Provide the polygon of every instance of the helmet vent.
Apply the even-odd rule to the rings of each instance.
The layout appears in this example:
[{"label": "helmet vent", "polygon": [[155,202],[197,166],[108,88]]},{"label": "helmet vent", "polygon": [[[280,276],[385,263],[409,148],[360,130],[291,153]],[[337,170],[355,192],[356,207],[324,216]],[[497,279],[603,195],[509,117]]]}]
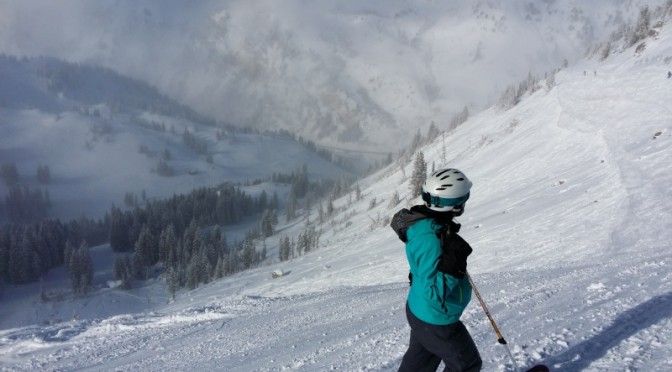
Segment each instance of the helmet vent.
[{"label": "helmet vent", "polygon": [[450,170],[451,169],[445,169],[447,170],[441,171],[435,175],[437,176],[435,177],[438,177],[445,173],[446,172]]},{"label": "helmet vent", "polygon": [[456,179],[459,181],[464,181],[464,178],[461,177],[461,178]]},{"label": "helmet vent", "polygon": [[451,187],[454,185],[452,184],[445,184],[441,186],[445,188],[446,187]]}]

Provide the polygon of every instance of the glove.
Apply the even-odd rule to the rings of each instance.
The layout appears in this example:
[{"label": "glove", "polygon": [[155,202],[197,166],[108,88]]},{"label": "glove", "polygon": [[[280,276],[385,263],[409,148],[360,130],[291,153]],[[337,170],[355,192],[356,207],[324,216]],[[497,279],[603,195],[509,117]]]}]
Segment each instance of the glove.
[{"label": "glove", "polygon": [[459,279],[464,278],[466,272],[467,262],[467,258],[473,251],[469,244],[461,237],[457,233],[444,235],[442,242],[442,254],[436,268],[441,272],[448,274]]}]

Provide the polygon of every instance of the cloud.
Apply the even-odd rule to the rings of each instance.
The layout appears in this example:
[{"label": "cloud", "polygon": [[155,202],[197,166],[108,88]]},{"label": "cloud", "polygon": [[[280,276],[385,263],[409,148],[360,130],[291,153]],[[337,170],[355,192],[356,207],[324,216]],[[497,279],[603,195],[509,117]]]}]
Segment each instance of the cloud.
[{"label": "cloud", "polygon": [[[356,121],[374,142],[385,143],[398,139],[401,131],[411,132],[433,121],[442,123],[468,105],[473,113],[493,102],[508,84],[516,84],[531,72],[540,75],[560,65],[562,59],[581,55],[588,43],[609,33],[620,5],[607,0],[585,4],[579,1],[548,3],[545,8],[518,7],[514,4],[471,4],[399,0],[362,2],[353,0],[305,1],[210,1],[188,2],[173,0],[109,1],[68,0],[54,2],[30,1],[0,2],[0,52],[18,55],[48,55],[74,62],[96,63],[150,83],[168,95],[224,122],[261,128],[282,128],[323,141],[332,141]],[[329,115],[346,121],[331,120],[331,129],[321,128]],[[345,98],[338,102],[329,99],[340,96]],[[636,12],[632,7],[623,11]]]}]

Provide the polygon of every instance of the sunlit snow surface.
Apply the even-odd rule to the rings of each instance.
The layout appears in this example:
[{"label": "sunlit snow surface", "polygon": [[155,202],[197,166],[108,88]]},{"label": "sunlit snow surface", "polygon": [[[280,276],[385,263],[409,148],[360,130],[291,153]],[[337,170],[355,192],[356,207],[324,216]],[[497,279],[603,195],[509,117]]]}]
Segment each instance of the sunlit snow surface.
[{"label": "sunlit snow surface", "polygon": [[[558,73],[554,89],[542,88],[509,111],[488,110],[476,116],[445,139],[446,163],[464,171],[476,184],[462,220],[464,236],[475,248],[468,267],[520,366],[543,363],[558,371],[672,371],[672,201],[670,189],[672,182],[672,79],[667,78],[672,52],[672,39],[667,28],[657,40],[648,39],[646,51],[637,57],[631,48],[602,62],[587,60]],[[395,190],[403,197],[409,192],[398,163],[362,181],[363,199],[350,203],[347,196],[334,202],[339,214],[322,226],[321,248],[292,262],[274,263],[179,294],[176,301],[166,304],[167,295],[158,281],[126,293],[109,289],[88,298],[43,304],[63,320],[42,326],[49,318],[38,306],[38,295],[20,297],[18,288],[6,288],[0,309],[0,369],[10,371],[116,370],[121,371],[217,370],[230,371],[395,371],[408,344],[409,329],[404,316],[407,266],[402,244],[381,220],[401,207],[419,201],[403,199],[401,206],[389,206],[390,197]],[[484,371],[510,371],[514,368],[475,299],[462,316],[484,358]],[[423,150],[428,163],[442,166],[443,143],[441,137]],[[303,224],[283,225],[281,234],[298,233]],[[269,255],[275,257],[277,243],[268,239]],[[270,272],[281,268],[286,275],[273,280]],[[374,195],[379,203],[374,209],[367,209]],[[88,303],[107,311],[87,311]],[[80,320],[68,320],[74,309]]]}]

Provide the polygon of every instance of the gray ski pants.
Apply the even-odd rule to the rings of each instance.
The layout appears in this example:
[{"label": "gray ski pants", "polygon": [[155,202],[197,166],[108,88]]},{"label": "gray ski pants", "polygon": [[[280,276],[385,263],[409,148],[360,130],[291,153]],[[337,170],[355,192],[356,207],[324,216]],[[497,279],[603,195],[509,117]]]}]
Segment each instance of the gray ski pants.
[{"label": "gray ski pants", "polygon": [[424,322],[413,315],[407,305],[406,312],[411,331],[409,346],[402,360],[399,372],[435,372],[443,360],[445,367],[443,372],[477,372],[481,370],[482,360],[473,340],[462,322],[446,325],[435,325]]}]

